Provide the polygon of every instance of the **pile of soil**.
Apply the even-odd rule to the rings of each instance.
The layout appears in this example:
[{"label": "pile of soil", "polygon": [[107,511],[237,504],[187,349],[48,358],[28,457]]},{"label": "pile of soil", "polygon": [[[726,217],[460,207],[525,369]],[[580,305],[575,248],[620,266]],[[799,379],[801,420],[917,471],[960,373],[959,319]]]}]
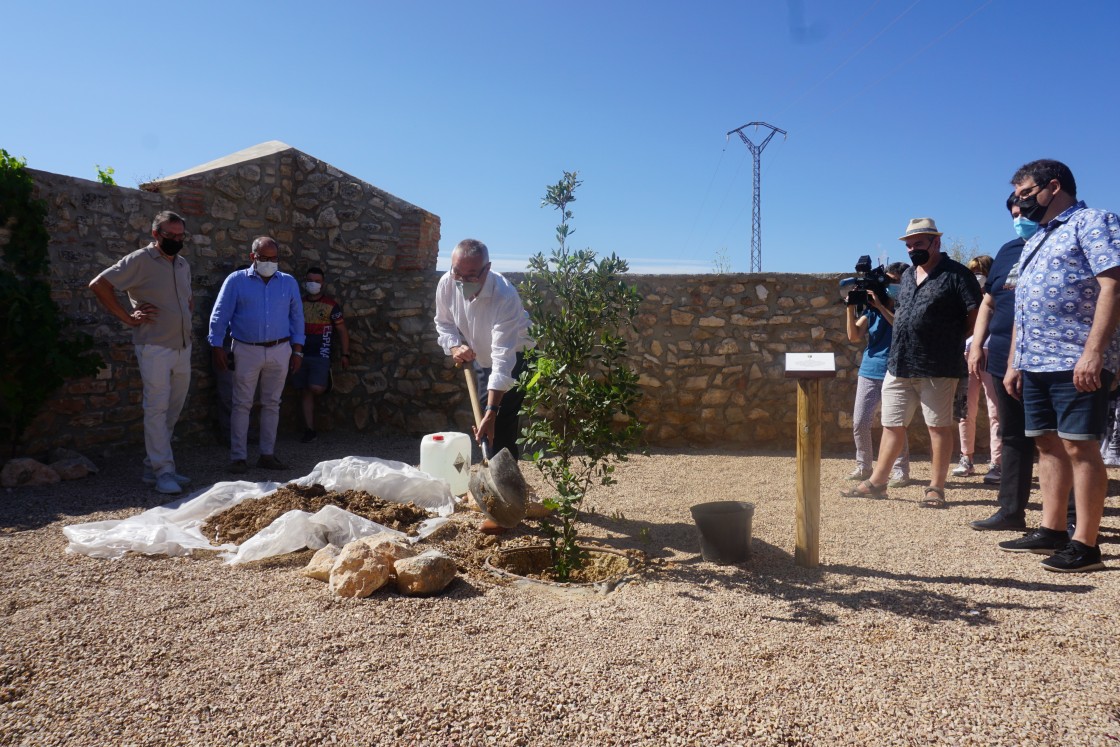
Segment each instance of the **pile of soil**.
[{"label": "pile of soil", "polygon": [[[364,491],[330,492],[320,484],[305,486],[289,483],[269,495],[244,501],[209,519],[200,530],[215,544],[231,543],[240,544],[266,527],[286,512],[297,509],[313,514],[329,503],[388,527],[407,533],[414,533],[418,524],[431,516],[413,503],[404,504],[391,502]],[[499,547],[539,544],[540,539],[532,527],[523,523],[513,530],[496,537],[479,532],[478,526],[481,516],[474,512],[458,511],[450,520],[417,546],[417,550],[438,549],[454,559],[461,574],[473,579],[492,578],[484,567],[485,560]],[[626,571],[626,561],[613,555],[588,564],[572,580],[586,582],[616,576]],[[550,570],[539,568],[507,568],[513,572],[540,579],[551,579]]]},{"label": "pile of soil", "polygon": [[[321,485],[298,485],[290,482],[271,494],[239,503],[212,517],[202,526],[202,532],[215,544],[229,542],[240,544],[289,511],[296,510],[314,513],[328,503],[369,520],[408,534],[416,532],[417,525],[431,516],[413,503],[395,503],[362,491],[329,492]],[[483,518],[474,512],[460,512],[416,546],[420,550],[437,549],[455,559],[459,572],[468,577],[477,579],[490,578],[484,567],[486,559],[499,544],[496,538],[479,532],[477,524]]]},{"label": "pile of soil", "polygon": [[448,522],[415,546],[417,550],[437,549],[455,560],[459,573],[474,581],[487,580],[493,583],[493,578],[484,567],[485,559],[494,553],[500,542],[497,537],[481,533],[477,525],[481,517],[477,514],[457,512]]},{"label": "pile of soil", "polygon": [[286,512],[298,509],[312,514],[327,505],[333,505],[390,528],[407,533],[413,532],[418,524],[429,517],[428,512],[412,503],[404,504],[388,501],[364,491],[330,492],[320,484],[305,486],[290,483],[261,498],[246,500],[209,519],[200,531],[215,544],[231,543],[239,544],[266,527]]}]

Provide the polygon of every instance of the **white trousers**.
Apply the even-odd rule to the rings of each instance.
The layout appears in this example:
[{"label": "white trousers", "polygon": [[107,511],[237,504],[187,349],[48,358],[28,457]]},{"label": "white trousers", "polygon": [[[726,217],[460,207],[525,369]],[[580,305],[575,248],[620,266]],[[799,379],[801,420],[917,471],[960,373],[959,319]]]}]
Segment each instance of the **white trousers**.
[{"label": "white trousers", "polygon": [[144,430],[146,453],[145,465],[156,476],[175,473],[175,464],[171,444],[174,427],[181,413],[188,392],[191,375],[191,346],[178,350],[156,345],[137,345],[135,348],[143,385]]},{"label": "white trousers", "polygon": [[231,421],[231,461],[247,459],[247,439],[250,413],[259,379],[261,408],[260,415],[259,454],[264,455],[273,455],[279,418],[279,411],[282,391],[286,380],[292,350],[290,344],[282,343],[269,348],[241,343],[235,340],[233,346],[235,361]]}]

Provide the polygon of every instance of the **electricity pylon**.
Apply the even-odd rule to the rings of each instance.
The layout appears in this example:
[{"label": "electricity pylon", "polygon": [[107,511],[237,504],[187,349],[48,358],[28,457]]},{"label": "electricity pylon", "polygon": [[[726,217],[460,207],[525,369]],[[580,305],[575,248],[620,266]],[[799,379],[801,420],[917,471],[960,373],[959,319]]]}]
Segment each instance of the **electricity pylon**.
[{"label": "electricity pylon", "polygon": [[[776,133],[782,133],[784,137],[788,137],[788,132],[764,122],[751,122],[727,133],[728,138],[733,134],[738,134],[753,155],[753,203],[750,272],[761,272],[761,221],[760,198],[760,157],[762,151]],[[769,133],[761,143],[755,146],[742,131],[751,126],[757,128],[761,126],[771,129]]]}]

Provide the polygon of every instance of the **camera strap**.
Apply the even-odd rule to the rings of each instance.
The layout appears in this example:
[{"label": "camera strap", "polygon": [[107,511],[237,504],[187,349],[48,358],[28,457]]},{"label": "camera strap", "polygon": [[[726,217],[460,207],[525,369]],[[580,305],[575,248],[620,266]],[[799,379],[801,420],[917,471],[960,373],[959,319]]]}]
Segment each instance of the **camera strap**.
[{"label": "camera strap", "polygon": [[1042,238],[1033,250],[1028,255],[1024,260],[1020,262],[1019,269],[1019,274],[1021,278],[1029,265],[1055,228],[1058,226],[1054,225],[1047,229]]}]

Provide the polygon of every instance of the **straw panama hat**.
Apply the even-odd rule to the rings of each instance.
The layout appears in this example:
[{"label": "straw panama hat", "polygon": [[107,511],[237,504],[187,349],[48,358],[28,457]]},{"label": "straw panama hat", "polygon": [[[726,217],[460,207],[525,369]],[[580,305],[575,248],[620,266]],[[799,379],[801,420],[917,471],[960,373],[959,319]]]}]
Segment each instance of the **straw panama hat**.
[{"label": "straw panama hat", "polygon": [[937,236],[943,235],[937,228],[934,219],[930,218],[916,218],[910,220],[905,233],[899,239],[904,240],[912,236],[917,235],[925,234]]}]

